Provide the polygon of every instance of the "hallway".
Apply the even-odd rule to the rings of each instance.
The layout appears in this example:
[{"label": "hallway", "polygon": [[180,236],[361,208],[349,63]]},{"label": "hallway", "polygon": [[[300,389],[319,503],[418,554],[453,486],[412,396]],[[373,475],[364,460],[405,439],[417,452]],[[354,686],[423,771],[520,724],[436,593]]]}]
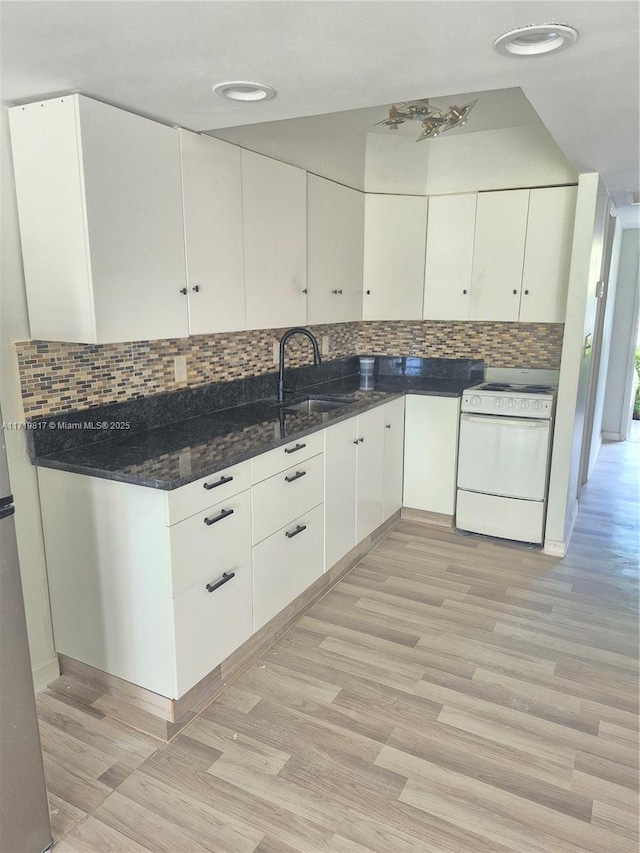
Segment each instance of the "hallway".
[{"label": "hallway", "polygon": [[337,586],[212,705],[166,746],[113,722],[96,686],[61,679],[39,697],[45,764],[52,805],[56,853],[321,853],[638,853],[638,563],[640,540],[640,443],[604,444],[593,478],[583,492],[578,520],[567,557],[560,562],[529,547],[402,522]]}]

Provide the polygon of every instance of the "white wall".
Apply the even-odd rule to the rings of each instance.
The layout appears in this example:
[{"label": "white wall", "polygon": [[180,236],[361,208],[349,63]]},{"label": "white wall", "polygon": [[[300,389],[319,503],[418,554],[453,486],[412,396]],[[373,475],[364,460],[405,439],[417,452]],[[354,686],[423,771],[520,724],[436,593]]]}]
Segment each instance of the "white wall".
[{"label": "white wall", "polygon": [[[36,471],[28,458],[25,431],[8,429],[5,435],[12,488],[16,503],[16,526],[32,666],[37,688],[58,675],[57,662],[54,650]],[[2,158],[0,175],[2,199],[1,241],[0,332],[0,398],[4,423],[22,422],[24,418],[14,342],[30,338],[21,256],[9,136],[7,112],[3,107],[1,121],[1,142]]]},{"label": "white wall", "polygon": [[597,460],[602,443],[602,423],[612,336],[618,272],[623,232],[622,225],[616,218],[611,254],[611,259],[607,289],[607,297],[603,327],[601,353],[596,389],[591,446],[589,456],[588,477],[589,479]]},{"label": "white wall", "polygon": [[579,177],[563,346],[556,411],[545,540],[545,550],[554,553],[562,553],[569,540],[577,511],[578,485],[582,442],[591,360],[591,354],[585,353],[585,339],[588,334],[593,335],[597,303],[596,289],[601,267],[605,221],[609,201],[606,189],[598,174],[590,173]]},{"label": "white wall", "polygon": [[330,115],[297,118],[290,121],[270,122],[216,130],[212,135],[256,152],[304,169],[315,174],[362,191],[364,187],[365,147],[365,135],[352,132],[338,115],[335,119]]},{"label": "white wall", "polygon": [[617,289],[613,322],[613,329],[602,421],[602,429],[605,438],[616,440],[624,440],[628,426],[631,387],[630,382],[630,365],[638,334],[640,233],[639,229],[630,229],[623,232],[617,281]]},{"label": "white wall", "polygon": [[543,125],[532,125],[445,136],[418,143],[410,138],[379,134],[367,134],[365,188],[366,192],[432,195],[569,183],[576,182],[577,175]]}]

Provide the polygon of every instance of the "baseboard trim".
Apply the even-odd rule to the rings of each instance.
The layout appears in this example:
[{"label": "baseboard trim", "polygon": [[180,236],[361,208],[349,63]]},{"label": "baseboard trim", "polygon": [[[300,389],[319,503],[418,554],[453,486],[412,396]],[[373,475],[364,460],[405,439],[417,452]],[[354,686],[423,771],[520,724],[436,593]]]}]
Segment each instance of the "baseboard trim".
[{"label": "baseboard trim", "polygon": [[[59,654],[61,676],[49,686],[63,694],[71,687],[75,699],[112,719],[168,742],[247,670],[319,600],[323,597],[341,580],[384,538],[399,524],[402,515],[399,510],[316,580],[313,584],[258,631],[216,668],[181,697],[174,699],[157,694],[71,658]],[[56,660],[56,670],[53,679],[58,675]]]},{"label": "baseboard trim", "polygon": [[57,656],[32,672],[33,677],[34,687],[36,693],[40,692],[46,688],[49,684],[60,676],[60,670]]},{"label": "baseboard trim", "polygon": [[602,431],[602,439],[608,441],[614,441],[619,442],[624,440],[623,436],[619,433],[610,432],[606,432]]},{"label": "baseboard trim", "polygon": [[544,539],[543,552],[546,554],[563,558],[566,554],[578,515],[579,503],[577,499],[574,503],[570,517],[565,528],[564,537],[563,541]]},{"label": "baseboard trim", "polygon": [[455,516],[451,515],[433,512],[403,506],[400,512],[402,520],[420,523],[450,529],[455,529]]},{"label": "baseboard trim", "polygon": [[566,548],[565,543],[561,541],[545,539],[543,547],[543,553],[552,556],[563,558],[566,554]]}]

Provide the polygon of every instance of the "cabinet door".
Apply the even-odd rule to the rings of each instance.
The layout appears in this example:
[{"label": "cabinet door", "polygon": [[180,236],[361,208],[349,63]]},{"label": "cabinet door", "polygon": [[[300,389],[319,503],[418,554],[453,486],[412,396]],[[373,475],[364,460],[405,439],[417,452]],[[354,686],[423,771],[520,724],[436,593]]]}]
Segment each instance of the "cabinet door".
[{"label": "cabinet door", "polygon": [[330,568],[356,545],[356,467],[358,451],[357,436],[357,419],[355,417],[325,429],[325,438],[325,570]]},{"label": "cabinet door", "polygon": [[363,285],[363,320],[401,320],[422,319],[427,208],[427,199],[423,197],[365,194],[365,223]]},{"label": "cabinet door", "polygon": [[245,329],[244,267],[243,260],[241,157],[239,148],[208,136],[179,130],[180,137],[188,298],[189,302],[189,326],[191,334],[205,334]]},{"label": "cabinet door", "polygon": [[408,395],[406,401],[404,472],[404,506],[429,512],[451,516],[455,513],[455,501],[460,401],[456,398],[417,396]]},{"label": "cabinet door", "polygon": [[384,483],[383,506],[383,520],[385,521],[402,507],[403,487],[404,428],[405,414],[405,401],[404,397],[386,404],[384,408],[384,419],[385,423],[384,438]]},{"label": "cabinet door", "polygon": [[364,241],[365,194],[336,183],[336,223],[337,229],[336,256],[336,283],[338,291],[337,303],[336,322],[354,321],[362,319]]},{"label": "cabinet door", "polygon": [[258,630],[312,584],[323,573],[324,557],[324,535],[323,508],[321,504],[308,513],[295,519],[291,524],[275,533],[253,548],[254,595],[254,630]]},{"label": "cabinet door", "polygon": [[306,247],[306,173],[302,170],[242,149],[242,191],[247,329],[256,329],[305,325],[307,316]]},{"label": "cabinet door", "polygon": [[565,314],[577,190],[576,186],[532,189],[530,195],[519,319],[524,322],[564,322]]},{"label": "cabinet door", "polygon": [[489,321],[518,321],[529,197],[529,190],[509,191],[479,193],[477,203],[471,295],[471,319]]},{"label": "cabinet door", "polygon": [[97,343],[178,337],[188,335],[186,297],[180,292],[185,286],[185,264],[179,142],[178,130],[78,95],[78,106],[89,253]]},{"label": "cabinet door", "polygon": [[362,273],[364,242],[364,194],[328,180],[309,174],[307,178],[307,205],[308,227],[307,240],[308,324],[343,322],[361,319],[362,309]]},{"label": "cabinet door", "polygon": [[37,339],[103,343],[187,336],[188,332],[185,267],[179,145],[177,130],[76,94],[11,109],[11,129],[24,265],[32,336]]},{"label": "cabinet door", "polygon": [[429,199],[426,245],[424,303],[424,319],[441,320],[469,320],[477,194],[467,194],[433,197]]},{"label": "cabinet door", "polygon": [[181,696],[209,673],[250,637],[253,629],[253,598],[251,556],[247,547],[225,566],[224,572],[212,570],[207,574],[203,574],[197,582],[173,600],[176,652],[176,698]]},{"label": "cabinet door", "polygon": [[378,407],[358,416],[357,421],[358,454],[357,463],[357,500],[356,523],[356,543],[360,542],[383,522],[384,473],[384,436],[385,412],[384,407]]}]

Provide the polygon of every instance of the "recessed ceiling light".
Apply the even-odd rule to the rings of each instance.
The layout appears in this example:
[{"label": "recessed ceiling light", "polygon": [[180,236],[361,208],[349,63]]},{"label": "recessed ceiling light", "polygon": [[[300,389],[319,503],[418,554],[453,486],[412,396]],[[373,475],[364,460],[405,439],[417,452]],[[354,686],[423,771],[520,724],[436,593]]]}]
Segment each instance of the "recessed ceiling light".
[{"label": "recessed ceiling light", "polygon": [[247,102],[269,100],[275,97],[276,90],[265,84],[243,81],[222,82],[213,87],[214,94],[228,99]]},{"label": "recessed ceiling light", "polygon": [[572,27],[564,24],[550,23],[552,24],[530,25],[517,28],[500,35],[494,42],[494,49],[503,55],[524,56],[531,56],[544,54],[564,49],[574,44],[578,37],[578,32]]}]

